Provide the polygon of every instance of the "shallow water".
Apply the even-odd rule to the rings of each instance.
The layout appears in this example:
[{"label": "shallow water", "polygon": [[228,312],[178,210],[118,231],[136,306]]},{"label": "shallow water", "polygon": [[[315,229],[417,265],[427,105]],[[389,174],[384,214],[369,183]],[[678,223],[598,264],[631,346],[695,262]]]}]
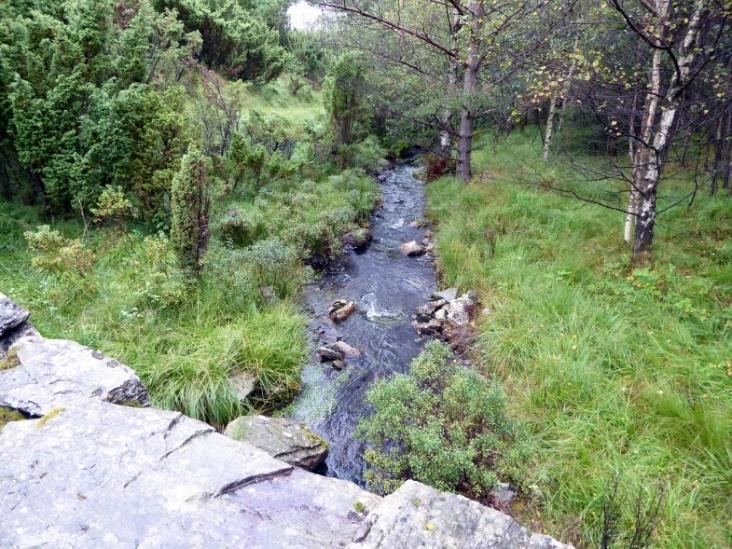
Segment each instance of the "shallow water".
[{"label": "shallow water", "polygon": [[[430,258],[407,258],[398,251],[399,244],[411,240],[422,241],[426,229],[410,227],[410,223],[424,215],[425,194],[422,182],[413,177],[415,166],[401,165],[386,173],[381,184],[382,204],[372,216],[373,243],[363,254],[349,253],[342,261],[330,267],[317,282],[309,286],[305,295],[306,308],[311,317],[310,328],[315,340],[315,347],[340,339],[361,350],[361,357],[347,360],[347,367],[341,372],[335,371],[329,363],[320,363],[315,355],[303,372],[301,393],[290,409],[292,417],[303,421],[329,442],[330,450],[326,464],[328,475],[363,483],[363,443],[352,436],[359,418],[367,411],[363,397],[374,381],[408,369],[410,361],[421,351],[423,341],[410,324],[415,309],[426,302],[436,283],[435,273]],[[328,308],[335,299],[348,299],[357,303],[358,311],[345,321],[336,325],[328,319]]]}]

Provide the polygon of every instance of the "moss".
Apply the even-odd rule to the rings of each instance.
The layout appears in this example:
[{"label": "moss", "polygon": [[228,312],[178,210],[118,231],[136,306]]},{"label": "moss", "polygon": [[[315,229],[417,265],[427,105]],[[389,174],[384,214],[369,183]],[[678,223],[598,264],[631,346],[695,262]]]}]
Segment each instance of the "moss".
[{"label": "moss", "polygon": [[353,505],[355,511],[360,514],[364,514],[366,511],[366,506],[360,501],[355,501]]},{"label": "moss", "polygon": [[18,352],[17,348],[11,348],[6,354],[0,361],[0,370],[4,370],[14,368],[20,364],[20,360],[18,356]]},{"label": "moss", "polygon": [[27,419],[23,414],[13,409],[0,407],[0,430],[2,430],[5,426],[7,424],[14,421],[18,421],[22,420]]},{"label": "moss", "polygon": [[45,426],[48,422],[60,414],[64,409],[63,407],[55,407],[46,414],[39,420],[37,424],[37,428],[41,428]]}]

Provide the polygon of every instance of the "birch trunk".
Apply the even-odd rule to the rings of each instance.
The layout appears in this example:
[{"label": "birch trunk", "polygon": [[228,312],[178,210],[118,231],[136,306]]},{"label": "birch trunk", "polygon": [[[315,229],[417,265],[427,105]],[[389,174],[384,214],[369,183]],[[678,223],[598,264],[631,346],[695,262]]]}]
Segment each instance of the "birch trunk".
[{"label": "birch trunk", "polygon": [[557,100],[557,93],[554,93],[551,97],[544,138],[543,157],[544,163],[548,160],[551,141],[552,139],[553,129]]},{"label": "birch trunk", "polygon": [[[640,193],[634,248],[634,259],[642,261],[651,254],[655,226],[657,190],[661,176],[665,154],[672,139],[672,130],[680,104],[680,96],[694,60],[693,46],[704,9],[704,0],[696,0],[693,13],[678,55],[678,68],[673,74],[665,96],[665,104],[657,125],[650,119],[651,124],[656,130],[648,133],[653,135],[652,146],[645,139],[642,148],[646,155],[647,161],[644,169],[638,170],[643,176],[638,178],[636,189]],[[661,29],[665,28],[670,8],[670,0],[658,0],[657,5]],[[654,49],[654,79],[660,80],[660,56],[658,64],[655,63],[656,53],[661,51]]]}]

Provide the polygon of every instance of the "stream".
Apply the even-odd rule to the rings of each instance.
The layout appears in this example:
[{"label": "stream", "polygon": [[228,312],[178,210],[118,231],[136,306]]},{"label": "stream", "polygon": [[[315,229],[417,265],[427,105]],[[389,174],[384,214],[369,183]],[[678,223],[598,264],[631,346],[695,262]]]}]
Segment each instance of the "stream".
[{"label": "stream", "polygon": [[[436,277],[431,259],[427,256],[417,258],[404,256],[399,250],[399,245],[410,240],[422,241],[426,229],[410,226],[411,222],[424,216],[425,200],[424,184],[414,177],[415,165],[398,165],[380,177],[382,203],[372,215],[371,226],[373,241],[363,254],[349,252],[342,260],[330,266],[316,282],[308,286],[305,292],[305,306],[310,318],[309,328],[317,346],[341,339],[361,351],[361,357],[346,359],[347,365],[340,373],[328,363],[321,363],[316,355],[303,371],[301,393],[291,407],[290,416],[305,423],[328,442],[330,449],[326,463],[327,474],[363,485],[364,463],[364,443],[353,436],[359,419],[369,411],[364,400],[365,394],[375,381],[408,370],[410,362],[421,351],[423,340],[411,325],[411,316],[417,307],[424,304],[436,287]],[[336,299],[347,299],[357,303],[357,311],[342,323],[334,324],[328,317],[329,306]]]}]

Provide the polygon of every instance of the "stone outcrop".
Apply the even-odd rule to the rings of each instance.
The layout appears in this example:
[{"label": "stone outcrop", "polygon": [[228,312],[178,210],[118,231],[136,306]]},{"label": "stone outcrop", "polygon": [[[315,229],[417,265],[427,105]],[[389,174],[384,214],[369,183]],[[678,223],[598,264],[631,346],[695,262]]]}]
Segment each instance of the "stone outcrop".
[{"label": "stone outcrop", "polygon": [[421,547],[478,548],[514,549],[519,548],[546,549],[560,549],[568,546],[542,534],[533,534],[507,515],[457,495],[440,492],[417,482],[407,481],[399,490],[388,496],[369,514],[351,548]]},{"label": "stone outcrop", "polygon": [[468,292],[458,297],[458,290],[454,287],[432,294],[430,302],[418,308],[412,324],[420,334],[441,335],[443,339],[450,340],[459,335],[469,331],[471,318],[474,313],[477,300],[473,292]]},{"label": "stone outcrop", "polygon": [[30,314],[29,312],[13,302],[6,296],[0,292],[0,353],[4,353],[13,342],[24,335],[36,333],[28,321]]},{"label": "stone outcrop", "polygon": [[224,434],[236,440],[246,442],[264,451],[271,456],[292,465],[309,470],[314,470],[324,462],[328,452],[328,445],[324,440],[307,428],[304,424],[284,418],[261,416],[242,416],[229,423],[225,429]]},{"label": "stone outcrop", "polygon": [[147,392],[133,371],[115,360],[73,342],[44,339],[28,323],[27,315],[5,304],[0,309],[1,345],[14,344],[0,356],[7,364],[0,372],[0,407],[12,417],[0,431],[0,547],[150,548],[185,547],[358,547],[564,547],[550,538],[529,533],[506,515],[455,495],[442,493],[412,481],[384,499],[348,482],[317,475],[275,458],[254,445],[219,434],[212,427],[176,412],[159,410],[148,406]]}]

